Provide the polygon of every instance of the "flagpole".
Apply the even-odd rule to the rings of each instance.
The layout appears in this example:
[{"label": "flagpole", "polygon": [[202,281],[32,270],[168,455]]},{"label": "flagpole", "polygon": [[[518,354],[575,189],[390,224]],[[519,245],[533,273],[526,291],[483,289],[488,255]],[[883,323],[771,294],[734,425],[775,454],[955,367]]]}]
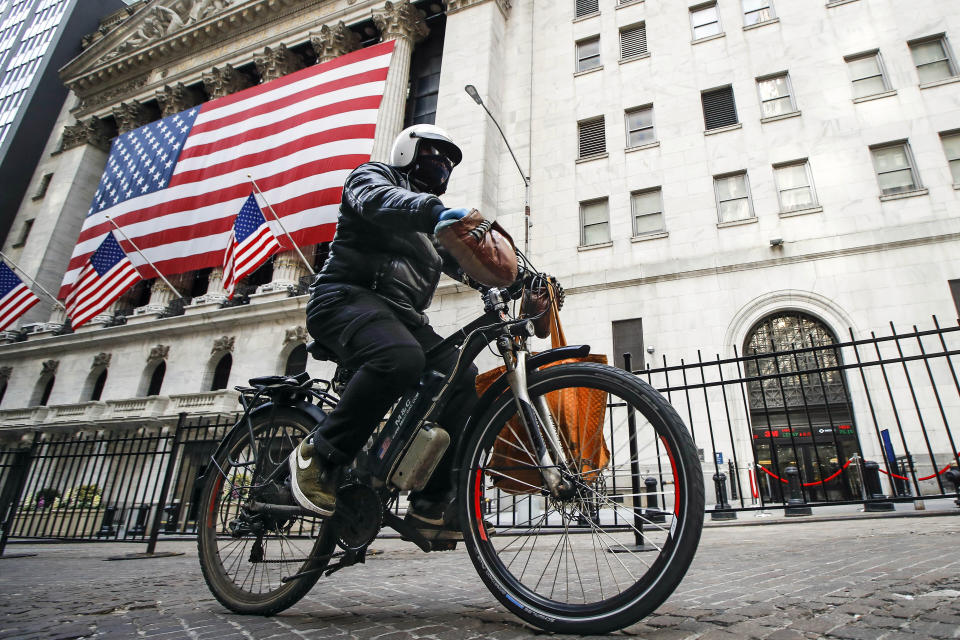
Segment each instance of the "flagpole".
[{"label": "flagpole", "polygon": [[312,276],[315,272],[289,233],[285,228],[271,205],[251,175],[247,174],[254,188],[263,200],[267,207],[271,212],[278,223],[281,229],[290,241],[292,245]]},{"label": "flagpole", "polygon": [[0,253],[0,257],[11,264],[18,271],[24,276],[43,293],[51,299],[58,306],[66,312],[66,307],[37,282],[35,279],[30,276],[11,259],[1,252]]},{"label": "flagpole", "polygon": [[130,244],[144,260],[157,274],[179,299],[183,297],[180,293],[170,282],[141,251],[137,246],[121,229],[109,215],[104,215],[105,219],[111,223],[118,232],[119,232],[123,239],[130,243]]}]

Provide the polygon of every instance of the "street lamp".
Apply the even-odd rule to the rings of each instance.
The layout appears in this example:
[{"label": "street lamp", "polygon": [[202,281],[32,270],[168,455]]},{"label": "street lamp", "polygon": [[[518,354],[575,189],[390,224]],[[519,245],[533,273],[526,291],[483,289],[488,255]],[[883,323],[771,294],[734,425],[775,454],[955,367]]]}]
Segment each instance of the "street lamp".
[{"label": "street lamp", "polygon": [[496,126],[520,174],[525,186],[524,205],[525,224],[524,235],[524,253],[526,254],[529,250],[530,207],[529,203],[530,177],[523,171],[517,158],[499,123],[484,103],[477,90],[473,85],[468,84],[464,88],[465,92],[479,105],[483,108],[486,113]]}]

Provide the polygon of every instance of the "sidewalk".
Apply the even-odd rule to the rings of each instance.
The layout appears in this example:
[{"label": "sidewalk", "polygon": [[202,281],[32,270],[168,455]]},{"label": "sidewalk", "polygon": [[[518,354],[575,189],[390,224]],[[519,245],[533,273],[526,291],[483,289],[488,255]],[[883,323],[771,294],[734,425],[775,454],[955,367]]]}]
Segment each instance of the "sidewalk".
[{"label": "sidewalk", "polygon": [[[219,639],[289,639],[322,638],[463,640],[527,638],[542,634],[520,623],[493,599],[476,576],[465,550],[426,554],[399,540],[383,539],[373,546],[381,552],[362,564],[321,580],[310,594],[293,609],[269,619],[231,615],[212,598],[201,578],[193,542],[161,540],[157,551],[180,551],[183,556],[105,563],[107,556],[143,551],[143,544],[9,544],[8,553],[36,552],[36,557],[0,559],[0,638],[67,640],[73,638]],[[818,638],[887,640],[960,638],[960,553],[956,552],[960,519],[930,510],[925,517],[862,518],[854,512],[833,514],[856,518],[828,524],[808,518],[758,527],[707,526],[694,564],[675,594],[654,615],[626,630],[627,635],[652,640],[814,639]],[[752,514],[740,514],[741,520],[754,519]]]}]

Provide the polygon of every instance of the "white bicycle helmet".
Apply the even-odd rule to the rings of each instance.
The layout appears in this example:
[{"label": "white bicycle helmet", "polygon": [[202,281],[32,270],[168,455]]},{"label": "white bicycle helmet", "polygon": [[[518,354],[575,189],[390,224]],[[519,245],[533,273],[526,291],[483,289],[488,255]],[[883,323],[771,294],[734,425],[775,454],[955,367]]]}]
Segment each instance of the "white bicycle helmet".
[{"label": "white bicycle helmet", "polygon": [[407,169],[413,164],[418,156],[422,140],[431,140],[455,166],[462,161],[462,153],[460,149],[451,139],[447,132],[439,127],[428,124],[417,124],[404,129],[396,138],[391,151],[390,164],[399,169]]}]

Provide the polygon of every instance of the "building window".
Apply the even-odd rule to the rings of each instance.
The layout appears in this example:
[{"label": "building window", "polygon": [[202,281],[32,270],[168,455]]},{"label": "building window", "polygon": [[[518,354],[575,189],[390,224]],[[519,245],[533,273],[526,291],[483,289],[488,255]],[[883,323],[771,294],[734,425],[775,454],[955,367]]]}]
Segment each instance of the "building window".
[{"label": "building window", "polygon": [[742,0],[742,5],[744,13],[744,25],[747,26],[758,24],[773,19],[775,15],[772,4],[769,0]]},{"label": "building window", "polygon": [[749,190],[749,186],[746,171],[734,174],[714,177],[714,183],[719,219],[721,223],[747,220],[755,217]]},{"label": "building window", "polygon": [[577,42],[576,46],[577,52],[577,72],[581,72],[600,67],[601,66],[600,53],[600,40],[599,35],[588,39]]},{"label": "building window", "polygon": [[607,198],[580,203],[581,223],[581,246],[587,246],[606,243],[610,241],[608,204]]},{"label": "building window", "polygon": [[898,142],[884,145],[871,147],[871,151],[882,195],[887,195],[917,190],[921,188],[908,142]]},{"label": "building window", "polygon": [[225,353],[218,362],[214,371],[213,379],[210,389],[212,391],[227,388],[230,373],[232,366],[232,355],[229,353]]},{"label": "building window", "polygon": [[818,206],[816,194],[813,185],[809,161],[803,160],[774,166],[774,170],[781,212],[788,212],[814,208]]},{"label": "building window", "polygon": [[626,60],[644,55],[648,53],[645,23],[625,28],[620,30],[620,56],[621,60]]},{"label": "building window", "polygon": [[757,79],[757,85],[761,106],[762,118],[768,118],[793,113],[797,111],[792,92],[787,72],[775,75]]},{"label": "building window", "polygon": [[42,177],[35,192],[31,198],[34,201],[42,199],[45,195],[54,174],[52,173],[45,173]]},{"label": "building window", "polygon": [[920,83],[924,84],[956,76],[956,68],[945,36],[942,35],[908,43],[915,64],[917,68]]},{"label": "building window", "polygon": [[146,394],[147,397],[159,395],[165,375],[166,367],[165,361],[160,361],[153,370],[151,374]]},{"label": "building window", "polygon": [[614,360],[613,365],[625,367],[624,354],[630,354],[631,358],[630,370],[635,371],[644,369],[645,361],[642,320],[641,318],[612,321],[612,327]]},{"label": "building window", "polygon": [[579,133],[579,158],[588,158],[606,153],[604,118],[600,117],[578,123]]},{"label": "building window", "polygon": [[594,14],[599,12],[598,0],[575,0],[575,17],[582,17]]},{"label": "building window", "polygon": [[960,131],[953,132],[946,132],[941,134],[941,139],[952,176],[953,184],[960,187]]},{"label": "building window", "polygon": [[722,33],[719,14],[716,2],[705,4],[690,8],[690,18],[692,30],[693,40],[697,40]]},{"label": "building window", "polygon": [[953,301],[959,318],[960,316],[960,279],[956,279],[952,280],[949,280],[948,283]]},{"label": "building window", "polygon": [[631,193],[631,206],[633,222],[633,236],[641,236],[665,232],[661,188],[657,188]]},{"label": "building window", "polygon": [[405,113],[404,126],[416,124],[434,124],[437,106],[445,29],[445,18],[433,16],[429,19],[430,34],[416,46],[412,55],[408,94]]},{"label": "building window", "polygon": [[97,377],[94,383],[89,399],[91,401],[99,401],[101,398],[107,377],[107,370],[105,367]]},{"label": "building window", "polygon": [[709,130],[738,124],[738,120],[732,87],[724,87],[703,92],[701,96],[704,115],[705,128]]},{"label": "building window", "polygon": [[29,219],[25,221],[18,239],[12,245],[13,248],[19,248],[25,246],[27,240],[34,224],[34,219]]},{"label": "building window", "polygon": [[653,121],[653,110],[652,105],[632,109],[625,112],[625,118],[627,138],[627,148],[631,148],[641,146],[655,141],[656,138]]},{"label": "building window", "polygon": [[32,401],[29,406],[46,406],[48,402],[55,383],[55,375],[51,374],[46,374],[39,379],[34,391]]},{"label": "building window", "polygon": [[878,51],[874,51],[845,58],[853,86],[855,99],[883,93],[890,89],[880,55]]},{"label": "building window", "polygon": [[290,376],[299,374],[306,371],[307,357],[308,356],[305,344],[301,344],[292,350],[287,359],[285,367],[284,375]]}]

